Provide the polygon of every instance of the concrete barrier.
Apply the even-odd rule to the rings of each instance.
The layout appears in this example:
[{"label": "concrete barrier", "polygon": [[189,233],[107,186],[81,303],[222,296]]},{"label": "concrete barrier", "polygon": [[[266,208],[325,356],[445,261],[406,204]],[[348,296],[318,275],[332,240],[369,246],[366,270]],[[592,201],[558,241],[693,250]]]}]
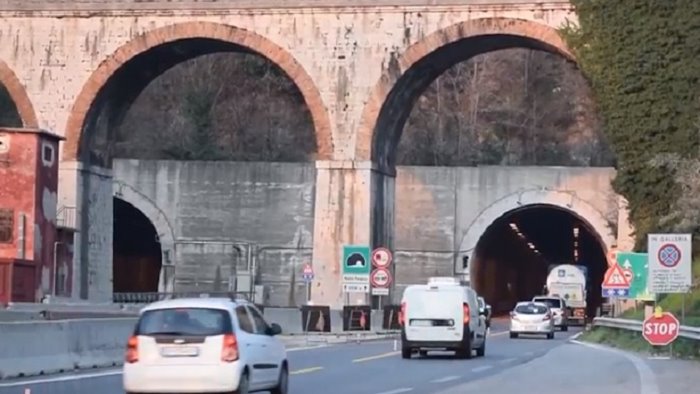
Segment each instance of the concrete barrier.
[{"label": "concrete barrier", "polygon": [[[126,342],[136,323],[136,318],[96,318],[86,319],[40,321],[0,322],[0,379],[49,374],[74,370],[115,366],[122,364]],[[284,335],[303,335],[301,316],[301,311],[297,308],[265,308],[264,315],[269,322],[280,324]],[[331,334],[343,334],[342,310],[331,310]],[[372,311],[372,330],[366,334],[382,332],[382,311]]]},{"label": "concrete barrier", "polygon": [[118,365],[123,357],[125,342],[135,323],[135,318],[122,318],[118,319],[88,319],[57,321],[18,322],[0,323],[0,379],[55,373],[84,368],[94,368]]}]

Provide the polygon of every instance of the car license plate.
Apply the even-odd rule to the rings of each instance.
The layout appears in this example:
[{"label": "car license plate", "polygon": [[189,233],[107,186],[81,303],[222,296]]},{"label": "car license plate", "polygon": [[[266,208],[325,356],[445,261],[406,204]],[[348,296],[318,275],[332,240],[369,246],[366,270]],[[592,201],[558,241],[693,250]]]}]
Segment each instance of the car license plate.
[{"label": "car license plate", "polygon": [[161,349],[161,355],[164,357],[193,357],[198,355],[198,348],[194,347],[176,346],[178,347],[165,347]]},{"label": "car license plate", "polygon": [[537,326],[533,325],[527,325],[526,328],[527,331],[535,331],[537,330]]}]

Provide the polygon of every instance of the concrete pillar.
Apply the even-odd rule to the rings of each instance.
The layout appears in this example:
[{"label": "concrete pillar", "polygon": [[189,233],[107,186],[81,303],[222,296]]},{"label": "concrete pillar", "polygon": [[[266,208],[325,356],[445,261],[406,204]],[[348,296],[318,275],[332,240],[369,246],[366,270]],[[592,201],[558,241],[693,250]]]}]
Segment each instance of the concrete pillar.
[{"label": "concrete pillar", "polygon": [[72,298],[82,299],[97,302],[111,302],[112,286],[112,242],[113,224],[112,175],[111,170],[92,166],[88,168],[79,162],[71,161],[62,161],[59,173],[59,210],[61,206],[75,207],[75,226],[77,230],[74,248]]},{"label": "concrete pillar", "polygon": [[[315,276],[311,292],[311,299],[315,305],[329,305],[333,308],[341,308],[345,303],[342,290],[342,268],[341,264],[343,245],[361,245],[393,247],[393,215],[394,177],[377,172],[374,164],[368,161],[317,161],[316,190],[314,224],[313,255],[313,265]],[[369,299],[359,294],[353,294],[349,302],[356,305],[358,299]]]}]

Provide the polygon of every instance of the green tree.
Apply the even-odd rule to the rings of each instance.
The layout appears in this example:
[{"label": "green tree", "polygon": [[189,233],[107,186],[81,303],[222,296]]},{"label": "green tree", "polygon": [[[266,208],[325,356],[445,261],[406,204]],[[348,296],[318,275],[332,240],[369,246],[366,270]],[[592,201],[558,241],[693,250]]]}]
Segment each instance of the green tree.
[{"label": "green tree", "polygon": [[666,165],[653,165],[651,160],[661,154],[675,153],[683,157],[694,154],[699,142],[693,127],[698,108],[698,80],[700,73],[700,2],[693,0],[572,0],[579,18],[579,26],[568,25],[563,31],[593,89],[604,125],[604,132],[612,144],[618,163],[618,174],[614,184],[616,191],[628,198],[631,220],[636,229],[637,247],[644,248],[646,234],[651,231],[669,230],[668,223],[661,220],[668,214],[679,188],[674,179],[673,169]]}]

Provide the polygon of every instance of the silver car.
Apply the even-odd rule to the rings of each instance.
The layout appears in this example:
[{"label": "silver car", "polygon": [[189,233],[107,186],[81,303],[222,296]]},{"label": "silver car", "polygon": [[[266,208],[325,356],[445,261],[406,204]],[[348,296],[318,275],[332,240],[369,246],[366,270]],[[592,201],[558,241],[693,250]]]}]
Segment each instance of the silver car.
[{"label": "silver car", "polygon": [[510,338],[516,338],[521,334],[546,335],[547,339],[553,339],[555,327],[551,310],[546,304],[542,303],[528,301],[530,302],[519,302],[511,313],[510,330]]},{"label": "silver car", "polygon": [[533,302],[543,303],[549,306],[550,310],[552,311],[554,323],[555,327],[559,328],[563,331],[568,331],[568,316],[565,299],[557,296],[537,296],[532,299]]}]

